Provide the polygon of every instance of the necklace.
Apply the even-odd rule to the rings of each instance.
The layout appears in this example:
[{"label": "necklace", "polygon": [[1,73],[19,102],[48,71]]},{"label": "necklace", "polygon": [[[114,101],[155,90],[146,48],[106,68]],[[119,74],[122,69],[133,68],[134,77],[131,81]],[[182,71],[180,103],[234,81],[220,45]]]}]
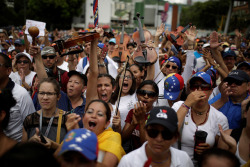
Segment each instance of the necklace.
[{"label": "necklace", "polygon": [[210,105],[208,109],[209,110],[202,112],[196,111],[192,109],[190,110],[192,111],[198,116],[200,116],[204,114],[209,112],[210,108]]},{"label": "necklace", "polygon": [[[199,126],[203,124],[207,121],[208,117],[209,109],[210,111],[210,105],[208,109],[205,113],[204,111],[203,114],[206,113],[206,117],[205,117],[204,121],[197,125],[195,126]],[[197,124],[194,119],[193,116],[192,112],[191,113],[191,117],[194,123]],[[191,110],[191,112],[192,111],[194,110]],[[194,111],[194,112],[195,112],[196,111]]]}]

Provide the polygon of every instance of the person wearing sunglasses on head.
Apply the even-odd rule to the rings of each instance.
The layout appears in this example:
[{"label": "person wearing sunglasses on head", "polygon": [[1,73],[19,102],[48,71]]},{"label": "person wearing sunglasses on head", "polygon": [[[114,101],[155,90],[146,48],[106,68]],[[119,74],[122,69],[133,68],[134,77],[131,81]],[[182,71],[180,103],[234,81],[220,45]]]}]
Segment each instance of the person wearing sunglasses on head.
[{"label": "person wearing sunglasses on head", "polygon": [[21,53],[16,54],[15,59],[16,57],[15,66],[17,71],[13,73],[13,72],[11,73],[9,77],[16,83],[20,85],[26,89],[27,91],[31,92],[31,88],[33,79],[36,73],[37,72],[31,71],[32,66],[31,61],[32,63],[32,59],[31,57],[28,53],[24,52],[19,52]]},{"label": "person wearing sunglasses on head", "polygon": [[[186,151],[193,161],[196,166],[199,158],[194,158],[194,154],[199,156],[206,150],[214,146],[218,142],[219,136],[219,131],[218,124],[221,123],[223,131],[228,129],[228,122],[226,117],[220,112],[208,103],[208,99],[212,91],[212,80],[209,74],[203,72],[199,72],[194,75],[190,78],[189,85],[190,93],[185,101],[180,101],[175,103],[172,107],[177,113],[179,122],[178,127],[180,131],[181,135],[181,139],[179,141],[175,146],[184,151]],[[197,146],[194,147],[195,143],[195,139],[194,136],[197,131],[202,131],[208,135],[205,140]]]},{"label": "person wearing sunglasses on head", "polygon": [[122,140],[125,141],[130,141],[130,146],[127,148],[125,148],[125,151],[128,152],[138,148],[145,142],[145,133],[144,131],[145,121],[147,118],[151,109],[153,108],[153,103],[157,100],[158,94],[159,92],[158,87],[154,81],[150,80],[144,80],[139,86],[136,92],[137,98],[138,98],[138,102],[134,105],[134,109],[130,110],[126,117],[125,124],[124,128],[122,132]]},{"label": "person wearing sunglasses on head", "polygon": [[132,166],[143,167],[156,166],[185,167],[193,167],[193,163],[187,154],[183,151],[171,147],[177,140],[179,136],[178,127],[178,121],[176,112],[172,108],[165,106],[158,106],[160,107],[155,107],[151,110],[148,118],[144,128],[145,134],[147,141],[139,148],[122,157],[118,167],[128,167]]},{"label": "person wearing sunglasses on head", "polygon": [[48,77],[52,77],[56,79],[59,83],[62,91],[64,91],[66,94],[67,88],[67,84],[69,79],[68,74],[68,72],[61,69],[57,67],[56,63],[57,61],[57,56],[54,48],[50,46],[45,46],[41,52],[42,60],[47,72]]},{"label": "person wearing sunglasses on head", "polygon": [[219,94],[209,101],[210,104],[220,111],[227,117],[229,124],[229,128],[231,129],[240,128],[240,123],[242,116],[241,102],[249,96],[250,83],[250,79],[249,75],[245,72],[241,70],[233,70],[233,71],[229,73],[227,77],[223,80],[223,83],[221,87],[221,93]]}]

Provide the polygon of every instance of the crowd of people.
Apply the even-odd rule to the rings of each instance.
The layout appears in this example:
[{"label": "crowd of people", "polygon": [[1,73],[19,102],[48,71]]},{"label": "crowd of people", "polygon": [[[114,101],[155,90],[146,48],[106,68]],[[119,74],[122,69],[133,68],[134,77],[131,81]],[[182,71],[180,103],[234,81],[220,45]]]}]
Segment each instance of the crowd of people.
[{"label": "crowd of people", "polygon": [[[44,36],[35,37],[35,43],[29,35],[24,33],[26,26],[21,31],[0,29],[0,159],[1,166],[63,166],[102,166],[113,167],[141,166],[202,167],[229,167],[250,166],[250,41],[237,30],[235,36],[220,35],[215,31],[205,37],[197,37],[197,31],[195,26],[191,26],[186,32],[178,35],[183,40],[182,44],[177,43],[175,37],[162,25],[156,28],[156,34],[151,34],[151,38],[143,43],[136,43],[133,34],[126,34],[129,40],[125,45],[120,42],[122,33],[115,34],[106,32],[101,28],[94,28],[92,33],[83,30],[55,31],[51,32],[45,31]],[[69,41],[78,38],[85,39],[84,36],[91,36],[90,40],[83,40],[74,46],[61,48],[57,40]],[[156,57],[152,62],[150,56]],[[125,59],[121,57],[126,52]]]}]

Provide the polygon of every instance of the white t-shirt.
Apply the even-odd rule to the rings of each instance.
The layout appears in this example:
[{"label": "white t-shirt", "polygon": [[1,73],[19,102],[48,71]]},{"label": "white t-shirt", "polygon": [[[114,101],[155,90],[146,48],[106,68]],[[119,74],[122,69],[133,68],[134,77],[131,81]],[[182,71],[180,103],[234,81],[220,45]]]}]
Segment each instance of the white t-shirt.
[{"label": "white t-shirt", "polygon": [[108,72],[115,80],[118,74],[117,69],[118,71],[118,63],[114,62],[113,59],[111,59],[108,55],[107,53],[106,58],[108,62]]},{"label": "white t-shirt", "polygon": [[[120,113],[121,125],[121,129],[123,129],[125,125],[125,121],[128,113],[130,110],[134,108],[134,104],[137,102],[137,98],[135,93],[131,95],[127,95],[120,98],[119,109]],[[115,105],[117,103],[116,101]]]},{"label": "white t-shirt", "polygon": [[[22,82],[19,74],[17,73],[19,72],[13,72],[15,73],[11,72],[12,73],[8,76],[12,79],[12,81],[20,85],[22,85]],[[31,71],[26,77],[25,75],[25,82],[30,86],[32,86],[32,82],[34,77],[36,73],[36,72]]]},{"label": "white t-shirt", "polygon": [[[206,141],[211,147],[215,144],[215,139],[216,135],[220,135],[218,124],[221,124],[223,130],[225,130],[229,129],[228,121],[226,117],[219,111],[212,106],[210,104],[210,109],[209,111],[208,118],[205,124],[202,125],[197,127],[195,123],[193,121],[191,117],[191,108],[185,117],[183,128],[181,136],[181,150],[186,151],[192,160],[193,160],[194,146],[195,144],[194,139],[194,135],[197,130],[202,130],[207,132],[208,134]],[[183,102],[184,101],[178,101],[171,107],[177,112],[178,110],[181,106]],[[176,142],[174,145],[175,148],[179,148]]]},{"label": "white t-shirt", "polygon": [[116,111],[116,106],[112,104],[111,103],[112,108],[110,120],[110,123],[106,129],[110,128],[108,127],[112,128],[112,121]]},{"label": "white t-shirt", "polygon": [[77,71],[81,73],[86,74],[86,72],[89,66],[89,61],[87,61],[87,63],[85,67],[83,69],[83,61],[84,57],[82,58],[81,58],[77,65],[76,70]]},{"label": "white t-shirt", "polygon": [[69,72],[68,63],[69,62],[63,61],[63,62],[60,66],[56,66],[59,68],[65,71]]},{"label": "white t-shirt", "polygon": [[158,99],[155,101],[153,105],[156,106],[169,106],[168,101],[168,100],[164,98],[164,82],[166,77],[163,77],[159,83],[157,84],[159,91]]},{"label": "white t-shirt", "polygon": [[28,115],[36,111],[34,107],[34,105],[30,96],[26,90],[24,88],[17,84],[16,83],[13,89],[12,88],[12,93],[14,98],[16,101],[17,102],[15,106],[10,109],[10,117],[8,125],[5,131],[4,132],[7,136],[19,142],[21,141],[22,137],[23,122],[27,115]]},{"label": "white t-shirt", "polygon": [[[128,154],[123,156],[119,163],[118,167],[143,167],[146,161],[148,160],[145,149],[146,145],[149,142],[145,142],[141,147],[133,151]],[[170,147],[171,157],[171,163],[170,167],[192,167],[194,166],[191,160],[187,154],[183,151]]]}]

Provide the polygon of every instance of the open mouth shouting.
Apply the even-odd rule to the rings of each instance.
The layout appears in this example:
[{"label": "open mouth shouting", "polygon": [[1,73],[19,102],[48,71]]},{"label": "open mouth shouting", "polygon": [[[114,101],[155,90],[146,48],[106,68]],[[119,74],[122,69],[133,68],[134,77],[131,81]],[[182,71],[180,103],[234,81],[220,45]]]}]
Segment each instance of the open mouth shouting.
[{"label": "open mouth shouting", "polygon": [[89,124],[89,130],[93,131],[96,126],[97,123],[94,121],[89,121],[88,126]]}]

